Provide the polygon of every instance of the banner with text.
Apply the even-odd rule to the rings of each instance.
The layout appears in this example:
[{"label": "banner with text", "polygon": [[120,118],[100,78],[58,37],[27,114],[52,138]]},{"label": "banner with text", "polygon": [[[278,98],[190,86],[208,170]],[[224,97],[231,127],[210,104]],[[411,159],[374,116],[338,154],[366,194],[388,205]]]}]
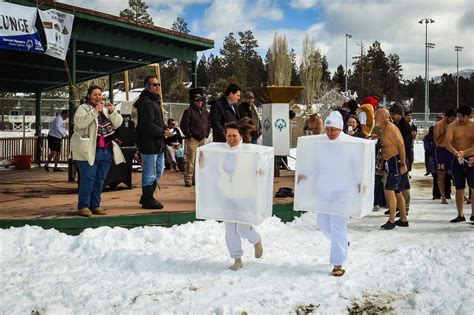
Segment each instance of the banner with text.
[{"label": "banner with text", "polygon": [[36,17],[36,8],[17,5],[5,2],[0,2],[0,49],[7,49],[30,52],[43,53],[44,49],[39,36],[38,32],[35,27]]},{"label": "banner with text", "polygon": [[45,11],[39,10],[38,11],[45,33],[47,42],[45,54],[62,60],[66,59],[67,52],[70,40],[74,16],[54,9],[46,10]]}]

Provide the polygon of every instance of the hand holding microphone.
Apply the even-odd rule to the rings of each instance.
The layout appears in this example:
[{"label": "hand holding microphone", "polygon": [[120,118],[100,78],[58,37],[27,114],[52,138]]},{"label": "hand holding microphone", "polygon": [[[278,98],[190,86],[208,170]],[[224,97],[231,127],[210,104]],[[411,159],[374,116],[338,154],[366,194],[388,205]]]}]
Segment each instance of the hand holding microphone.
[{"label": "hand holding microphone", "polygon": [[115,106],[114,105],[110,103],[106,103],[106,105],[105,105],[108,111],[108,113],[112,113],[115,109]]},{"label": "hand holding microphone", "polygon": [[101,103],[100,103],[96,105],[95,108],[97,112],[97,113],[101,112],[103,108],[103,104]]}]

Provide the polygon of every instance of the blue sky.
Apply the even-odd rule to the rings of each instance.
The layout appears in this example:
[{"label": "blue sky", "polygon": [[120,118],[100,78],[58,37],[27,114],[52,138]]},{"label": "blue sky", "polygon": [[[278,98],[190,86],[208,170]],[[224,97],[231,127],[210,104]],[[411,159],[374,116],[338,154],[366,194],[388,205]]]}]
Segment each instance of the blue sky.
[{"label": "blue sky", "polygon": [[[349,33],[353,36],[348,42],[348,63],[360,50],[358,44],[362,43],[367,48],[376,40],[380,42],[386,54],[393,53],[399,55],[403,68],[404,79],[411,79],[419,75],[424,76],[425,38],[425,26],[417,23],[421,18],[432,18],[436,23],[428,25],[428,41],[437,44],[430,52],[430,76],[437,76],[445,72],[452,73],[456,71],[456,54],[453,46],[463,46],[464,50],[459,55],[459,69],[474,69],[474,0],[296,0],[145,0],[155,24],[169,29],[178,16],[184,17],[193,35],[214,39],[216,48],[212,51],[206,51],[206,57],[212,52],[216,54],[222,46],[223,39],[231,32],[251,30],[259,44],[259,52],[264,56],[270,45],[275,33],[286,35],[290,48],[294,49],[299,59],[302,48],[302,42],[305,35],[309,35],[327,58],[332,73],[339,64],[345,64],[345,34]],[[63,2],[115,15],[128,6],[128,0],[61,0]]]}]

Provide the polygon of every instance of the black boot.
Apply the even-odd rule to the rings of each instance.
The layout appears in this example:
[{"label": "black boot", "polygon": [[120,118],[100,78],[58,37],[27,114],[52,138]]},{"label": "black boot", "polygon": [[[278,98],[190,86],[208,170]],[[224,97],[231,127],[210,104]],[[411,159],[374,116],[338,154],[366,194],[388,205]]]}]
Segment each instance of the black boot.
[{"label": "black boot", "polygon": [[[146,198],[144,192],[140,198],[139,203],[139,204],[143,205],[145,198]],[[155,191],[157,186],[157,182],[156,181],[150,186],[153,186],[153,194],[154,192]],[[151,197],[152,195],[153,200],[157,201],[154,197],[152,193]],[[142,192],[143,190],[143,185],[142,187]]]},{"label": "black boot", "polygon": [[158,200],[154,199],[153,194],[156,188],[156,183],[148,186],[142,186],[142,195],[140,199],[142,206],[143,209],[161,209],[164,207],[163,206]]}]

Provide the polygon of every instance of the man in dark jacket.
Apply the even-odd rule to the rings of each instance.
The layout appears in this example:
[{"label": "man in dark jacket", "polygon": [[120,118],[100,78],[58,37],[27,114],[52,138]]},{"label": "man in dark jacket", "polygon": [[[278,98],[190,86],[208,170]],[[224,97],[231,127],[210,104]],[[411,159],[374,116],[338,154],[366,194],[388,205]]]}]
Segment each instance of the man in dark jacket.
[{"label": "man in dark jacket", "polygon": [[165,126],[161,104],[160,93],[160,84],[158,80],[155,76],[150,76],[145,79],[145,87],[135,105],[138,115],[138,121],[136,129],[136,142],[143,161],[142,182],[142,195],[140,199],[140,203],[144,209],[160,209],[164,207],[153,195],[164,169],[164,162],[165,138],[172,135],[169,129]]},{"label": "man in dark jacket", "polygon": [[241,103],[238,109],[240,118],[248,117],[252,119],[252,123],[256,128],[251,134],[253,144],[257,144],[257,141],[261,134],[261,123],[257,112],[255,106],[254,96],[251,91],[247,91],[244,96],[244,102]]},{"label": "man in dark jacket", "polygon": [[402,175],[399,186],[405,200],[405,205],[406,213],[408,214],[410,203],[411,196],[410,195],[410,191],[409,172],[411,169],[413,162],[413,157],[409,154],[413,151],[413,146],[412,129],[408,122],[403,118],[404,112],[404,108],[400,103],[395,103],[390,107],[389,112],[394,124],[398,127],[403,139],[406,155],[406,165],[408,172]]},{"label": "man in dark jacket", "polygon": [[224,125],[229,122],[236,121],[240,120],[240,115],[236,107],[236,105],[240,98],[241,92],[241,88],[234,84],[230,84],[227,88],[224,95],[222,95],[220,99],[211,106],[210,117],[213,134],[213,142],[226,142],[225,135],[225,129]]},{"label": "man in dark jacket", "polygon": [[190,106],[185,110],[181,119],[180,127],[186,138],[186,163],[184,177],[185,187],[191,187],[194,180],[194,167],[197,148],[205,144],[205,140],[209,135],[210,130],[209,121],[209,114],[205,104],[205,98],[200,94],[195,94],[192,98]]}]

